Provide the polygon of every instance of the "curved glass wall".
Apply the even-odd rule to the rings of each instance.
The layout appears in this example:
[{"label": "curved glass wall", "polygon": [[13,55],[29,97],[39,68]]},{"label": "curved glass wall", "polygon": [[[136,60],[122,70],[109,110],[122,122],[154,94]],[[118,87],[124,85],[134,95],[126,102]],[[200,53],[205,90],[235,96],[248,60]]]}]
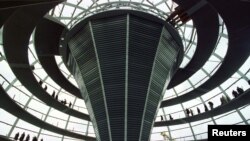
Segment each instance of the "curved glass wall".
[{"label": "curved glass wall", "polygon": [[[17,104],[28,112],[40,119],[48,123],[63,129],[89,136],[95,137],[94,129],[91,122],[86,121],[64,113],[48,106],[37,98],[24,87],[16,78],[5,59],[3,50],[2,37],[2,28],[0,31],[0,51],[2,55],[0,58],[0,83],[8,94]],[[143,11],[157,16],[163,19],[167,18],[177,5],[170,0],[80,0],[69,0],[57,6],[47,14],[58,19],[69,28],[71,28],[84,18],[103,11],[118,9],[127,9]],[[229,78],[223,83],[212,90],[206,93],[201,96],[191,100],[171,106],[160,108],[155,121],[165,120],[169,120],[169,114],[175,119],[186,118],[185,109],[193,109],[195,116],[197,113],[197,106],[204,113],[204,104],[208,104],[209,101],[213,102],[215,108],[220,106],[220,97],[223,95],[233,99],[232,91],[239,87],[245,90],[249,89],[250,87],[247,81],[250,79],[250,56],[245,63]],[[167,135],[167,140],[198,140],[207,138],[207,125],[220,124],[250,124],[250,105],[246,105],[220,115],[197,121],[175,125],[158,127],[154,127],[151,134],[151,141],[163,140],[163,133]],[[220,66],[226,54],[228,45],[228,35],[226,27],[222,19],[220,17],[219,35],[215,49],[210,57],[201,69],[185,81],[171,89],[167,90],[163,100],[169,100],[188,93],[207,81],[217,70]],[[73,141],[80,140],[57,134],[32,125],[24,121],[1,109],[0,110],[0,135],[6,136],[12,139],[17,132],[21,133],[24,132],[33,136],[37,136],[45,140],[62,141]],[[80,112],[88,114],[84,101],[72,95],[63,89],[52,80],[43,69],[37,58],[33,43],[33,37],[31,37],[29,47],[29,62],[36,68],[32,71],[38,81],[43,80],[43,87],[47,86],[47,93],[52,94],[54,90],[61,100],[67,99],[67,101],[72,103],[72,108]],[[179,28],[178,31],[182,38],[185,52],[184,59],[180,67],[183,68],[189,63],[195,52],[197,43],[197,35],[196,30],[191,20]],[[76,82],[65,66],[60,56],[56,56],[56,61],[63,74],[73,85],[77,86]]]}]

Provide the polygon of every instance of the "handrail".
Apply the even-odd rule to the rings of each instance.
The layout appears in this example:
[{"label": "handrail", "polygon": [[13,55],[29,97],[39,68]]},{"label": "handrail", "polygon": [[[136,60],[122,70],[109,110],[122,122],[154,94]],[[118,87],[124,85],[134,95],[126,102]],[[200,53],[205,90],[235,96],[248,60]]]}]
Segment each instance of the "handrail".
[{"label": "handrail", "polygon": [[15,103],[15,101],[11,99],[7,93],[4,90],[1,85],[0,90],[1,96],[0,103],[0,107],[9,112],[15,116],[21,119],[34,125],[45,129],[59,134],[63,134],[67,136],[69,136],[75,138],[81,139],[92,140],[95,138],[91,137],[90,137],[76,133],[72,132],[66,130],[52,125],[43,121],[31,114],[26,111]]},{"label": "handrail", "polygon": [[[30,96],[16,86],[12,84],[10,84],[12,83],[8,81],[10,80],[8,80],[1,74],[0,73],[0,77],[2,77],[5,81],[6,82],[10,85],[12,86],[10,87],[13,87],[22,93],[29,97],[30,97]],[[78,106],[79,105],[74,105],[75,107],[79,108],[88,109],[86,107]],[[35,99],[33,99],[40,103],[45,104],[45,103],[39,100]],[[47,84],[49,83],[43,82]],[[21,86],[23,86],[22,84]]]},{"label": "handrail", "polygon": [[155,123],[154,127],[164,126],[175,125],[180,124],[197,121],[200,120],[208,118],[212,116],[216,116],[230,111],[238,108],[248,104],[250,103],[250,89],[249,89],[244,92],[244,93],[240,95],[236,98],[225,104],[217,107],[211,110],[204,113],[201,113],[197,115],[192,116],[179,119],[166,121],[156,122]]},{"label": "handrail", "polygon": [[[222,90],[224,91],[221,91],[215,95],[209,98],[204,102],[206,102],[216,97],[221,94],[225,91],[232,87],[234,85],[239,81],[244,78],[242,76],[236,80],[234,81],[236,82],[234,82],[230,85],[227,87]],[[198,103],[200,104],[196,104],[190,107],[186,107],[189,109],[196,107],[199,105],[203,105],[203,103]],[[170,115],[177,113],[182,112],[185,110],[181,110],[177,111],[170,113],[167,114],[172,114]],[[250,73],[250,67],[248,70],[244,75],[246,75],[249,71]],[[164,108],[163,106],[162,108]],[[160,117],[159,115],[158,117]]]}]

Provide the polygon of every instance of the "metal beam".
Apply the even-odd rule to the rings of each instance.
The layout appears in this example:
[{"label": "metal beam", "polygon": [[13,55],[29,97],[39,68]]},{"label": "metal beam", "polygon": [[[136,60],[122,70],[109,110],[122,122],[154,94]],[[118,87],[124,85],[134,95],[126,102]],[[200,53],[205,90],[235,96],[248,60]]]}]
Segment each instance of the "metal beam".
[{"label": "metal beam", "polygon": [[90,20],[89,25],[90,31],[93,43],[95,54],[98,67],[99,74],[102,91],[104,102],[105,110],[107,119],[108,131],[109,129],[108,133],[109,131],[109,140],[112,141],[112,135],[110,127],[109,115],[108,111],[106,98],[105,93],[103,81],[102,76],[100,64],[98,55],[95,41],[94,34],[93,35],[93,30],[92,25]]},{"label": "metal beam", "polygon": [[128,56],[129,50],[129,13],[127,16],[127,23],[126,27],[127,25],[126,30],[127,30],[126,35],[126,67],[125,82],[126,80],[125,85],[125,124],[124,129],[125,127],[124,134],[124,141],[127,141],[127,120],[128,116],[127,118],[128,114],[127,115],[128,111],[127,113],[128,109],[128,64],[129,60],[128,62],[129,54]]}]

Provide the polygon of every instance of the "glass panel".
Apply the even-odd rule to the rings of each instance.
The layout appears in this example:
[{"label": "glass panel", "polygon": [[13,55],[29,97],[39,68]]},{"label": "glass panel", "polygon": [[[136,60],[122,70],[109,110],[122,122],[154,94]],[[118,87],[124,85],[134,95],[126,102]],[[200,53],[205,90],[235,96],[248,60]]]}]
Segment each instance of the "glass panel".
[{"label": "glass panel", "polygon": [[234,112],[234,113],[227,115],[216,120],[216,123],[219,124],[232,124],[242,121],[242,120],[238,114],[239,113]]},{"label": "glass panel", "polygon": [[244,117],[244,118],[248,120],[249,118],[250,120],[250,112],[249,114],[250,109],[250,105],[249,105],[244,108],[240,110]]}]

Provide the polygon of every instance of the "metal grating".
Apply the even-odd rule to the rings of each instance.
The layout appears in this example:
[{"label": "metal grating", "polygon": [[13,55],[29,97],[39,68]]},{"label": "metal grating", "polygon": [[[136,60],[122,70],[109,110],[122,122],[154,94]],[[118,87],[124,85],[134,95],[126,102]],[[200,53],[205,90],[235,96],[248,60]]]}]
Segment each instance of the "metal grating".
[{"label": "metal grating", "polygon": [[133,140],[139,140],[140,129],[141,127],[141,122],[143,114],[146,97],[147,92],[154,59],[162,28],[163,25],[152,21],[135,16],[131,15],[130,18],[129,46],[128,81],[128,109],[134,109],[132,110],[128,110],[128,127],[127,129],[128,135],[127,139],[132,141]]},{"label": "metal grating", "polygon": [[125,74],[126,52],[126,25],[127,19],[126,15],[119,15],[121,16],[110,17],[108,18],[95,20],[91,21],[93,30],[94,38],[98,54],[103,81],[105,94],[106,98],[109,115],[110,125],[111,130],[112,140],[116,141],[124,138],[124,122],[125,118],[124,114],[125,106]]},{"label": "metal grating", "polygon": [[177,43],[169,32],[165,27],[163,23],[158,21],[144,13],[134,14],[126,11],[124,12],[121,11],[117,14],[113,14],[106,13],[98,15],[88,19],[81,30],[74,34],[69,43],[70,51],[68,63],[77,81],[85,100],[88,105],[90,115],[97,134],[97,140],[127,140],[131,141],[144,140],[149,140],[150,133],[159,104],[163,96],[162,92],[168,83],[176,66],[176,59],[180,50]]}]

